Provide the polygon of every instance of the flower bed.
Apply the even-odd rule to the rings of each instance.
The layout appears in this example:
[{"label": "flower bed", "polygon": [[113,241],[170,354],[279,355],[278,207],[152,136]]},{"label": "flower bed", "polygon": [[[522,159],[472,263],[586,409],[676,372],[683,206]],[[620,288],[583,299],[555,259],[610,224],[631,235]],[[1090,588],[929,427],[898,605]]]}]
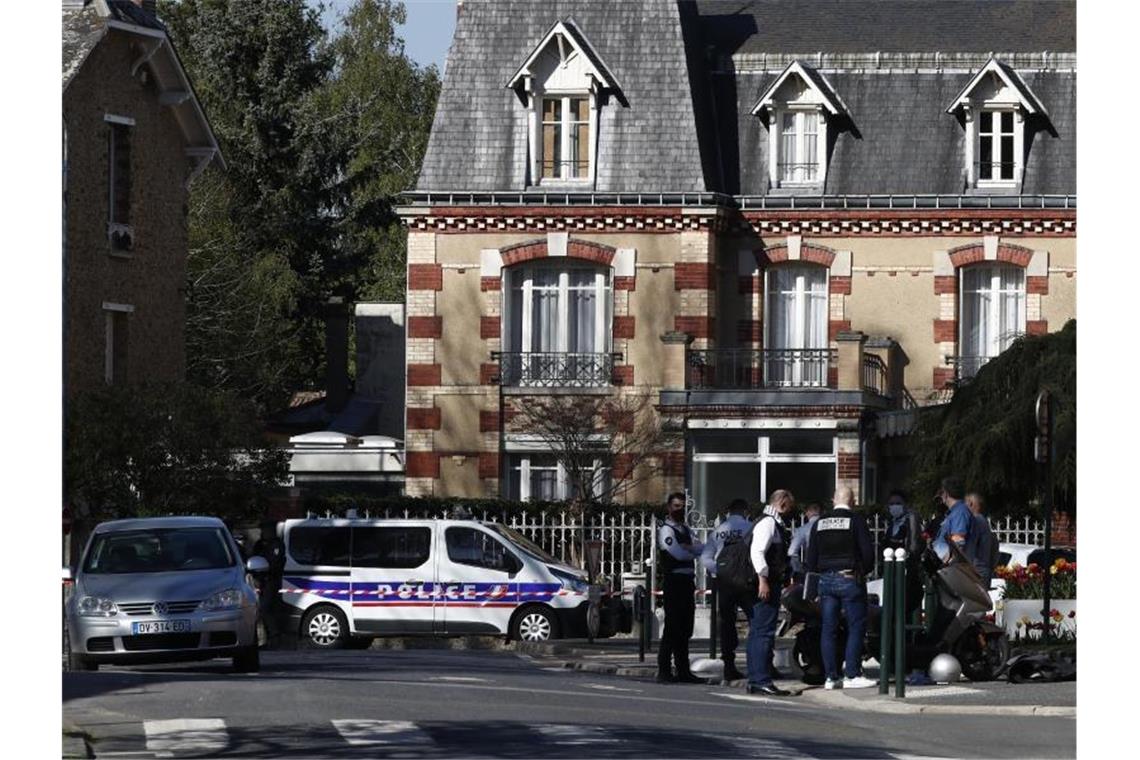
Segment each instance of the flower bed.
[{"label": "flower bed", "polygon": [[[1019,565],[998,568],[998,577],[1004,580],[1005,584],[999,608],[1001,615],[1001,623],[1012,640],[1040,638],[1044,627],[1041,614],[1043,606],[1045,570],[1034,563],[1025,568]],[[1050,619],[1053,635],[1060,639],[1076,639],[1076,564],[1059,557],[1048,570],[1051,580]]]}]

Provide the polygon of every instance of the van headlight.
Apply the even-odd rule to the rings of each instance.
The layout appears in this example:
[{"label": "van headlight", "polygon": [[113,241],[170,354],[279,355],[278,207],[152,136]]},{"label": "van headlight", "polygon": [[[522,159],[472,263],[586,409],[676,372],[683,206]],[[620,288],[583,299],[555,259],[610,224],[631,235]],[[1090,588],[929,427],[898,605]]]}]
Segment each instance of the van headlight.
[{"label": "van headlight", "polygon": [[201,602],[199,608],[205,611],[214,611],[232,609],[242,607],[243,597],[241,590],[236,588],[231,588],[216,593]]},{"label": "van headlight", "polygon": [[551,569],[551,573],[558,579],[564,589],[582,594],[588,593],[589,585],[587,581],[577,576]]},{"label": "van headlight", "polygon": [[111,598],[101,597],[84,596],[79,601],[77,606],[78,614],[82,616],[99,617],[112,617],[118,614],[117,606]]}]

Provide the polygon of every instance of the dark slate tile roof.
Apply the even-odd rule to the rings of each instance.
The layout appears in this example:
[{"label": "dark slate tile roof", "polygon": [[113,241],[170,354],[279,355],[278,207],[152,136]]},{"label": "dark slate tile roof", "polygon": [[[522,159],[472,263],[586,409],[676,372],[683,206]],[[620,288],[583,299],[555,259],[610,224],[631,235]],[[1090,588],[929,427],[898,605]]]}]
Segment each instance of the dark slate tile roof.
[{"label": "dark slate tile roof", "polygon": [[527,123],[525,108],[506,84],[555,21],[571,17],[622,86],[628,109],[612,99],[600,113],[597,191],[698,191],[706,189],[683,36],[676,3],[665,0],[550,0],[540,3],[523,0],[468,0],[463,4],[447,61],[446,74],[417,190],[524,190]]},{"label": "dark slate tile roof", "polygon": [[[957,73],[912,73],[870,74],[830,72],[826,76],[847,105],[854,127],[839,134],[833,144],[823,194],[959,194],[965,192],[964,160],[965,130],[960,121],[945,111],[973,75]],[[1076,113],[1075,74],[1018,72],[1048,110],[1056,137],[1044,130],[1033,133],[1022,191],[1026,194],[1075,194]],[[739,144],[739,155],[725,159],[726,192],[742,195],[768,194],[768,131],[758,118],[748,113],[777,74],[744,72],[718,77],[721,109],[733,106],[727,99],[736,85],[736,114],[725,113],[721,141]],[[1045,126],[1029,121],[1030,128]]]},{"label": "dark slate tile roof", "polygon": [[63,87],[65,88],[78,71],[89,54],[104,34],[104,25],[96,9],[91,5],[63,5],[62,32],[62,61]]},{"label": "dark slate tile roof", "polygon": [[1067,0],[696,0],[705,37],[723,53],[791,52],[919,52],[950,51],[973,52],[1002,51],[1011,52],[1076,51],[1076,4]]}]

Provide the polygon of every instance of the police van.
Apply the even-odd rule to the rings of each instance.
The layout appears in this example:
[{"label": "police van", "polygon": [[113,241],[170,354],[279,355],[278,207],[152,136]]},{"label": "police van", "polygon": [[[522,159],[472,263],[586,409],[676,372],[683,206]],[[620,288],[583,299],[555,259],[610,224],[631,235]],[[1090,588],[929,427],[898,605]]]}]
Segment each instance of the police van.
[{"label": "police van", "polygon": [[565,565],[518,533],[500,524],[470,520],[434,519],[307,519],[286,520],[277,527],[286,552],[279,596],[286,610],[287,626],[313,648],[340,648],[379,636],[406,635],[505,634],[517,640],[541,641],[580,634],[585,628],[589,588],[584,571]]}]

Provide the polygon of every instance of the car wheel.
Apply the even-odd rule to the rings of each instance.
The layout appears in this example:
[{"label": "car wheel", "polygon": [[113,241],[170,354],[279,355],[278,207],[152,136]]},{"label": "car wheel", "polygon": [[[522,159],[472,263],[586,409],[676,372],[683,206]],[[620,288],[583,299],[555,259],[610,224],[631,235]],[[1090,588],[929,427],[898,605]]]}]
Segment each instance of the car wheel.
[{"label": "car wheel", "polygon": [[511,627],[511,639],[518,641],[547,641],[558,637],[558,625],[552,611],[547,608],[536,606],[523,608],[514,618]]},{"label": "car wheel", "polygon": [[233,657],[233,668],[235,672],[242,673],[254,673],[259,672],[260,668],[259,650],[256,645],[245,648],[242,652]]},{"label": "car wheel", "polygon": [[327,605],[322,605],[309,610],[302,621],[301,634],[304,641],[311,647],[322,649],[340,649],[345,647],[349,638],[349,631],[346,617],[338,608]]},{"label": "car wheel", "polygon": [[68,655],[68,668],[72,671],[98,671],[98,664],[92,661],[83,655],[71,651]]}]

